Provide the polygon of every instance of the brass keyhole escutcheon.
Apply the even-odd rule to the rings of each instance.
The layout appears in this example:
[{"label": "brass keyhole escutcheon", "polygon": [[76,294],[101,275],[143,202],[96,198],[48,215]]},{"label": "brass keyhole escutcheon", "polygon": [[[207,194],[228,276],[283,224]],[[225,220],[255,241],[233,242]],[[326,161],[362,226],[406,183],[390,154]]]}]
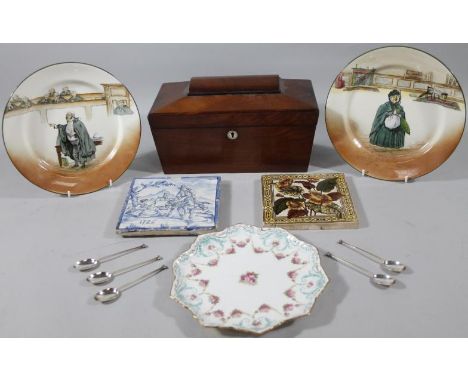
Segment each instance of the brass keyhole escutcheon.
[{"label": "brass keyhole escutcheon", "polygon": [[237,131],[233,130],[229,130],[227,134],[227,138],[231,140],[234,140],[238,138],[238,134]]}]

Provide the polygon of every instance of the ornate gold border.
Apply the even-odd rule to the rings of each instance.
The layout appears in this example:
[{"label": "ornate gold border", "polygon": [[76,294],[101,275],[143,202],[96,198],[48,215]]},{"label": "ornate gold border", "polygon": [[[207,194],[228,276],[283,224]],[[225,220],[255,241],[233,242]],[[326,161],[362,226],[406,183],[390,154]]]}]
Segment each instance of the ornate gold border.
[{"label": "ornate gold border", "polygon": [[[300,224],[305,226],[318,226],[318,228],[322,228],[321,224],[339,229],[340,225],[347,226],[358,226],[358,218],[343,173],[310,173],[306,174],[288,174],[266,175],[262,175],[263,222],[265,226],[291,226],[295,224]],[[285,178],[306,179],[310,177],[314,177],[322,179],[333,178],[337,178],[337,189],[343,195],[342,202],[345,212],[341,218],[333,216],[321,216],[293,218],[289,219],[285,217],[276,217],[273,208],[273,196],[272,187],[273,181],[287,179]]]}]

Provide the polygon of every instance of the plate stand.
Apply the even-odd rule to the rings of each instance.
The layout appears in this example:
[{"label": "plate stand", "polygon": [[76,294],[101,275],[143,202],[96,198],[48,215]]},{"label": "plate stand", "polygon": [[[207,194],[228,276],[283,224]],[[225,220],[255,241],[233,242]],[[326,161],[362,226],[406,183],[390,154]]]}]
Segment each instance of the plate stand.
[{"label": "plate stand", "polygon": [[[410,176],[405,176],[404,181],[406,183],[408,183],[412,180],[408,177]],[[361,176],[364,176],[362,177],[366,176],[366,171],[367,170],[363,169],[361,171]]]},{"label": "plate stand", "polygon": [[[109,179],[108,182],[108,186],[110,189],[113,185],[113,183],[112,179]],[[67,192],[67,197],[70,198],[71,198],[71,192],[69,189]]]}]

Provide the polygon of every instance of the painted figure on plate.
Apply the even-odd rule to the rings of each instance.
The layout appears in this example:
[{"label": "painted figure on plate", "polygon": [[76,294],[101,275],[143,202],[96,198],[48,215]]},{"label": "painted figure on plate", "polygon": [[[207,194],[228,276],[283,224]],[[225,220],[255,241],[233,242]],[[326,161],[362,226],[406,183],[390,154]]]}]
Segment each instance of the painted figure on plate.
[{"label": "painted figure on plate", "polygon": [[405,135],[410,133],[408,122],[407,124],[404,108],[400,105],[401,97],[401,93],[395,89],[389,92],[387,102],[379,106],[374,119],[369,137],[371,144],[382,147],[398,149],[404,147]]},{"label": "painted figure on plate", "polygon": [[117,105],[113,111],[115,115],[129,115],[133,114],[133,112],[125,100],[121,100],[117,102]]},{"label": "painted figure on plate", "polygon": [[49,124],[58,130],[57,142],[57,146],[60,146],[63,155],[71,158],[75,163],[73,167],[77,167],[84,168],[87,162],[94,159],[96,150],[95,144],[93,140],[90,136],[83,122],[72,113],[68,112],[66,115],[67,124]]}]

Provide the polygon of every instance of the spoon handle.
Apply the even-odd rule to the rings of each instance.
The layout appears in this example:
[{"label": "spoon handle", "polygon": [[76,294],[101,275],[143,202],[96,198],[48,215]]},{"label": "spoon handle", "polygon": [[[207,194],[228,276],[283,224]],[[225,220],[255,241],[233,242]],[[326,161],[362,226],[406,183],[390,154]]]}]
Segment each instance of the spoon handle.
[{"label": "spoon handle", "polygon": [[121,287],[117,288],[122,292],[140,283],[164,270],[168,269],[169,268],[165,265],[164,265],[159,268],[142,276],[135,280],[123,285]]},{"label": "spoon handle", "polygon": [[103,257],[98,260],[101,262],[101,263],[113,260],[120,257],[138,250],[141,249],[147,248],[147,244],[143,244],[136,247],[131,248],[123,250]]},{"label": "spoon handle", "polygon": [[162,260],[162,257],[158,256],[151,259],[123,268],[120,269],[111,273],[115,276],[121,275],[147,265],[157,261]]},{"label": "spoon handle", "polygon": [[369,277],[373,277],[373,274],[367,270],[355,264],[341,258],[339,258],[335,256],[329,252],[326,252],[324,255],[332,259],[349,267],[364,275]]},{"label": "spoon handle", "polygon": [[369,259],[378,263],[384,263],[385,259],[368,251],[354,245],[348,243],[342,240],[339,240],[338,243],[353,250]]}]

